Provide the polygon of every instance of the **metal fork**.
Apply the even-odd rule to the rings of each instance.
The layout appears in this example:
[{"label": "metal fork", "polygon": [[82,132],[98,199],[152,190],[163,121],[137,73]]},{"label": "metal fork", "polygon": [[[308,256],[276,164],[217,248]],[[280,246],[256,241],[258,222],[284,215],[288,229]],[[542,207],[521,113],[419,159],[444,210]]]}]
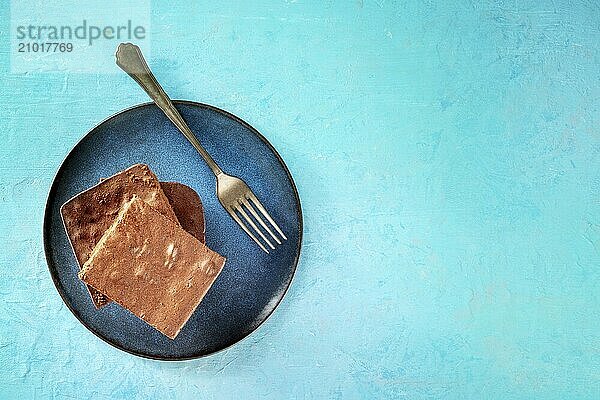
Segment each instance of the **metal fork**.
[{"label": "metal fork", "polygon": [[[280,239],[264,220],[266,219],[284,241],[288,239],[244,181],[234,176],[224,173],[207,151],[203,148],[152,73],[145,60],[139,47],[130,43],[122,43],[117,47],[116,58],[116,64],[135,80],[166,115],[199,153],[215,175],[217,182],[217,196],[220,202],[230,215],[251,238],[267,253],[270,253],[265,246],[253,233],[257,233],[260,237],[271,249],[275,249],[275,247],[264,232],[256,225],[255,220],[277,244],[282,244]],[[246,210],[251,214],[254,220],[249,216]]]}]

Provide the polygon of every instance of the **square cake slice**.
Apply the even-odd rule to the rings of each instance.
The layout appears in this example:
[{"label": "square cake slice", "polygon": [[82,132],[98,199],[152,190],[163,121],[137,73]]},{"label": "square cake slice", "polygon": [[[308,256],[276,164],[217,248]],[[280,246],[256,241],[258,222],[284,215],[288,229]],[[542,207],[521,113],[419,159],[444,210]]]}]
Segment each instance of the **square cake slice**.
[{"label": "square cake slice", "polygon": [[[68,200],[61,208],[61,214],[71,244],[80,267],[84,265],[105,231],[111,226],[123,204],[127,202],[135,195],[155,208],[158,212],[177,223],[177,219],[165,195],[157,178],[147,165],[141,164],[136,164],[104,180],[98,184]],[[99,308],[111,301],[104,295],[88,287],[95,306]]]},{"label": "square cake slice", "polygon": [[151,325],[171,339],[175,338],[203,298],[223,268],[226,259],[210,249],[171,220],[167,218],[135,195],[130,201],[123,205],[112,226],[107,230],[79,273],[79,277],[87,284],[101,292]]}]

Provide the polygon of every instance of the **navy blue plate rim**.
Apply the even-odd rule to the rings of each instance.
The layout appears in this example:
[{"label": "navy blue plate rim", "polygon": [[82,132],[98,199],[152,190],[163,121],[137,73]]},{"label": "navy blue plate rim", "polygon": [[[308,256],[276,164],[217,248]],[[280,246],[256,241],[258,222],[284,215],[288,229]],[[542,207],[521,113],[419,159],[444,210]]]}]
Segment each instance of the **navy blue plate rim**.
[{"label": "navy blue plate rim", "polygon": [[181,361],[192,360],[206,357],[228,349],[242,341],[254,333],[268,320],[284,299],[293,281],[297,268],[301,252],[303,229],[303,218],[299,194],[294,180],[287,166],[278,152],[266,138],[250,124],[233,114],[217,107],[204,103],[187,100],[173,100],[174,104],[188,105],[212,110],[234,120],[248,129],[260,139],[273,153],[283,168],[291,184],[294,194],[298,212],[298,243],[291,276],[281,296],[273,308],[256,327],[238,340],[220,349],[207,353],[201,353],[183,357],[162,357],[135,351],[124,347],[95,331],[83,320],[67,299],[57,274],[52,257],[48,238],[50,234],[48,230],[48,222],[51,217],[51,202],[56,190],[56,180],[63,168],[65,162],[71,154],[86,137],[91,134],[102,125],[119,116],[135,109],[154,105],[153,101],[138,104],[119,111],[101,121],[85,133],[69,151],[63,159],[54,176],[46,201],[43,222],[43,240],[46,262],[54,284],[63,302],[80,323],[89,331],[106,343],[124,352],[143,358],[162,361]]}]

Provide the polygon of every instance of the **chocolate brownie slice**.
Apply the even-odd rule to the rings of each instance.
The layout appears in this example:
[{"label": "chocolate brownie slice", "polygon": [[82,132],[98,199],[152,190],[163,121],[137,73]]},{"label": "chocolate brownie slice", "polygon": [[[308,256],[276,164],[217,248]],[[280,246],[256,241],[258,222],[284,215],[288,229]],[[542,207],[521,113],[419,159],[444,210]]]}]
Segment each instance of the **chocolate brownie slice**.
[{"label": "chocolate brownie slice", "polygon": [[221,271],[226,259],[210,249],[171,220],[167,218],[135,195],[129,202],[125,203],[111,226],[104,234],[79,273],[81,279],[160,331],[171,339],[175,338],[203,298]]},{"label": "chocolate brownie slice", "polygon": [[[152,206],[160,213],[177,224],[177,219],[163,191],[157,178],[147,165],[141,164],[136,164],[104,180],[98,184],[68,200],[61,208],[61,213],[68,236],[80,267],[84,265],[101,237],[114,221],[122,205],[127,202],[135,195]],[[92,288],[88,288],[95,306],[99,308],[109,303],[110,299]]]}]

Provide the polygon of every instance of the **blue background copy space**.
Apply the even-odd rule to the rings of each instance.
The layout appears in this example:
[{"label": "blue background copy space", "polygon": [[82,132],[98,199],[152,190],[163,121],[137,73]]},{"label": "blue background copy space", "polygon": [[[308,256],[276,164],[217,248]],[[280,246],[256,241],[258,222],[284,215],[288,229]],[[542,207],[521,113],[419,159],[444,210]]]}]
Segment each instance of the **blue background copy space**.
[{"label": "blue background copy space", "polygon": [[[7,4],[0,5],[0,366],[0,398],[248,398],[593,399],[600,397],[600,282],[600,139],[598,109],[600,94],[600,11],[594,2],[542,1],[433,2],[363,1],[338,2],[294,1],[151,3],[149,63],[171,97],[210,103],[238,115],[264,134],[285,160],[299,189],[304,218],[304,242],[297,273],[281,306],[260,329],[236,346],[206,359],[179,363],[162,363],[133,357],[108,346],[86,330],[64,306],[50,279],[42,249],[42,213],[54,172],[69,150],[95,123],[120,110],[148,99],[126,74],[55,72],[10,73],[10,11]],[[98,62],[115,62],[110,53]]]}]

